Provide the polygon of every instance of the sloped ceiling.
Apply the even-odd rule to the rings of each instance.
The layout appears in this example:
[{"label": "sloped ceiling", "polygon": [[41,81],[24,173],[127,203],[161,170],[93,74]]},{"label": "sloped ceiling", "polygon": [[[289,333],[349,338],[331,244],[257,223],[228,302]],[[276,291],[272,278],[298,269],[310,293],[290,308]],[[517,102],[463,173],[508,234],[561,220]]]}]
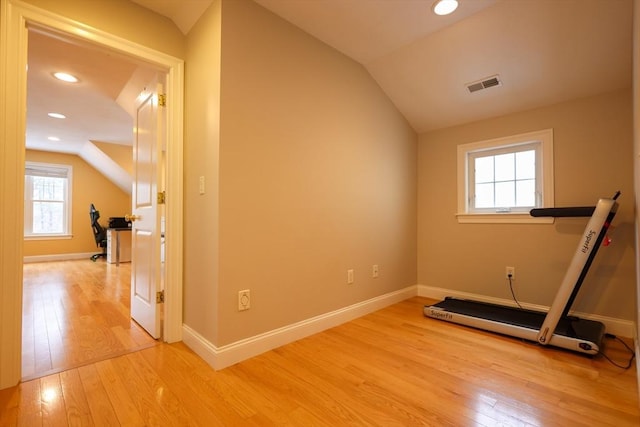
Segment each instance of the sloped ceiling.
[{"label": "sloped ceiling", "polygon": [[[631,86],[632,58],[632,0],[459,0],[459,9],[450,16],[438,17],[430,11],[434,0],[253,0],[259,4],[364,65],[412,126],[419,133],[616,90]],[[132,0],[170,18],[186,33],[199,16],[197,12],[211,0]],[[503,85],[487,90],[469,94],[465,84],[498,74]],[[193,12],[186,23],[184,8]]]}]

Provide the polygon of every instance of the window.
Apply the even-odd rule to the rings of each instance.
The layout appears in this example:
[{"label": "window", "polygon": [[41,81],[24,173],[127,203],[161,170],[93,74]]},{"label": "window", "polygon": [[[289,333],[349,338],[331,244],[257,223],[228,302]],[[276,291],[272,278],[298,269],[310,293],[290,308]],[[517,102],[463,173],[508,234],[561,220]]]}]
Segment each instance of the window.
[{"label": "window", "polygon": [[458,146],[458,222],[553,222],[548,218],[534,218],[529,215],[530,210],[537,207],[553,207],[553,136],[552,129],[467,144]]},{"label": "window", "polygon": [[25,173],[25,210],[24,231],[25,237],[62,237],[71,235],[71,190],[70,185],[72,174],[72,166],[30,162],[26,162]]}]

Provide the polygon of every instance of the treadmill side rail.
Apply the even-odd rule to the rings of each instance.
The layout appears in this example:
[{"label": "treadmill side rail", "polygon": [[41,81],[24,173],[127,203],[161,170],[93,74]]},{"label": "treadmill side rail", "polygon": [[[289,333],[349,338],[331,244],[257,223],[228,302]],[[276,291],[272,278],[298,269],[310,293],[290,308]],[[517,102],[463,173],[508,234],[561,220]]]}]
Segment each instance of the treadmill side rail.
[{"label": "treadmill side rail", "polygon": [[[487,331],[502,334],[507,336],[519,338],[532,342],[537,342],[538,330],[511,324],[458,313],[437,307],[429,306],[425,306],[423,310],[425,316]],[[600,348],[601,339],[604,334],[604,324],[596,325],[600,322],[593,322],[597,331],[594,335],[593,339],[553,334],[548,343],[552,346],[590,355],[595,355],[599,352]]]}]

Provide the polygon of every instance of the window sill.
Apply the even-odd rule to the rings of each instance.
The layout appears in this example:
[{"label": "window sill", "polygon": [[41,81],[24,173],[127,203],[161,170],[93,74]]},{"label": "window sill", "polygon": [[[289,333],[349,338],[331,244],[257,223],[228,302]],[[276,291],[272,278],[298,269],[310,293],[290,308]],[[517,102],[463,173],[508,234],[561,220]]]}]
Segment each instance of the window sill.
[{"label": "window sill", "polygon": [[526,213],[502,213],[476,214],[460,213],[456,215],[458,223],[478,223],[501,224],[554,224],[554,217],[533,217]]},{"label": "window sill", "polygon": [[69,234],[66,234],[62,235],[25,235],[24,238],[26,240],[59,240],[72,239],[73,235]]}]

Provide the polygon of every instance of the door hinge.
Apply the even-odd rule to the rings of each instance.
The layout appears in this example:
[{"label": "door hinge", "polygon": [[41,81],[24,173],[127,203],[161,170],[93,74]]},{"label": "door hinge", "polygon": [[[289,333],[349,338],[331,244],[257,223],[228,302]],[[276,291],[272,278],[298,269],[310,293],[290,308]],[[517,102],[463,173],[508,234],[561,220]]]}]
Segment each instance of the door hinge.
[{"label": "door hinge", "polygon": [[159,94],[158,97],[158,105],[164,107],[166,106],[166,94]]},{"label": "door hinge", "polygon": [[157,193],[157,203],[160,204],[165,204],[165,192],[163,191]]},{"label": "door hinge", "polygon": [[164,290],[156,292],[156,303],[164,303]]}]

